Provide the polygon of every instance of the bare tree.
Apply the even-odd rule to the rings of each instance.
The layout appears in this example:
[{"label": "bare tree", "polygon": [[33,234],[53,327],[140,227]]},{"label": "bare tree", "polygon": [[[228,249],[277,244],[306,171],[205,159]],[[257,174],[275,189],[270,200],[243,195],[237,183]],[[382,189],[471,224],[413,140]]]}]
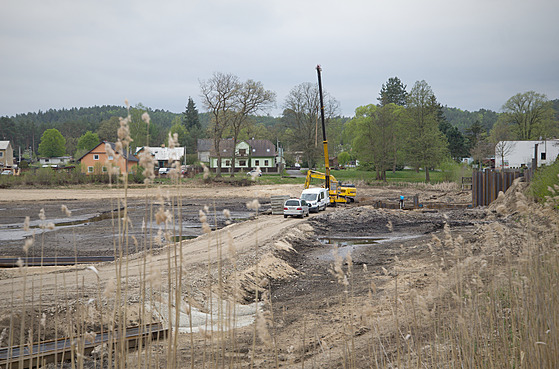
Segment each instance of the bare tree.
[{"label": "bare tree", "polygon": [[276,96],[275,92],[269,90],[265,90],[261,82],[254,81],[250,79],[240,85],[238,90],[234,97],[234,102],[233,113],[231,116],[231,126],[233,137],[233,145],[231,165],[232,170],[231,175],[233,177],[235,172],[236,158],[236,147],[239,134],[242,129],[247,123],[251,115],[259,111],[264,110],[272,105],[275,101]]},{"label": "bare tree", "polygon": [[515,145],[514,141],[500,141],[495,144],[495,156],[500,158],[501,170],[504,170],[505,166],[505,157],[511,154],[514,150]]},{"label": "bare tree", "polygon": [[471,155],[475,162],[478,162],[479,170],[482,170],[482,164],[484,159],[489,155],[491,155],[492,151],[492,144],[487,141],[485,137],[481,136],[478,139],[475,145],[471,150]]},{"label": "bare tree", "polygon": [[201,95],[203,99],[203,104],[211,115],[211,135],[214,143],[214,147],[217,157],[217,163],[216,176],[221,177],[222,154],[220,146],[220,142],[224,132],[230,125],[235,112],[235,107],[237,102],[236,97],[241,87],[238,77],[231,74],[225,74],[217,72],[207,81],[200,81]]},{"label": "bare tree", "polygon": [[[318,85],[306,82],[296,86],[289,93],[284,103],[283,120],[290,143],[294,149],[303,151],[305,157],[309,167],[313,167],[320,150],[320,145],[318,145],[318,137],[320,137],[319,124],[320,101]],[[329,119],[334,117],[338,110],[338,102],[326,92],[324,92],[324,105],[325,118]]]},{"label": "bare tree", "polygon": [[507,118],[503,114],[497,121],[494,125],[490,132],[489,140],[494,146],[495,156],[500,158],[501,169],[505,170],[504,169],[505,157],[509,155],[513,152],[515,144],[512,140],[514,137],[510,124],[507,123]]}]

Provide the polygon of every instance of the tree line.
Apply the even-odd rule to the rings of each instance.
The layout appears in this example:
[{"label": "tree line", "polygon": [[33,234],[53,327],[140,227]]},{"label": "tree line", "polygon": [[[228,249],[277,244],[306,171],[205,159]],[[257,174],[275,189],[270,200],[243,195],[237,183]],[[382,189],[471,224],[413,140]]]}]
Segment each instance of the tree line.
[{"label": "tree line", "polygon": [[[131,147],[166,145],[170,133],[176,134],[194,162],[197,138],[211,138],[216,148],[222,138],[230,138],[236,143],[250,138],[267,139],[284,147],[289,165],[299,156],[305,166],[315,167],[322,159],[321,131],[319,121],[320,103],[317,83],[305,82],[293,87],[281,104],[282,114],[278,118],[267,115],[267,110],[276,105],[276,94],[255,80],[242,81],[235,75],[215,72],[209,79],[200,81],[200,95],[205,112],[200,113],[190,97],[184,112],[179,114],[145,107],[141,103],[133,107],[109,106],[41,111],[9,117],[0,117],[0,139],[13,141],[13,146],[43,156],[66,154],[78,157],[88,151],[95,142],[115,140],[120,118],[130,114],[130,130],[133,141]],[[398,77],[392,77],[382,86],[375,103],[356,108],[353,118],[340,116],[338,102],[328,91],[324,90],[325,114],[330,154],[338,156],[341,165],[357,158],[364,167],[376,170],[379,179],[384,179],[387,170],[396,170],[404,165],[425,169],[427,181],[430,169],[447,160],[459,160],[464,157],[482,158],[493,152],[497,143],[502,140],[551,138],[559,136],[557,110],[559,100],[549,101],[544,95],[531,91],[515,95],[505,102],[500,113],[483,109],[473,112],[441,106],[427,81],[417,81],[408,92],[407,87]],[[47,137],[59,147],[56,151],[41,150],[41,139],[46,132],[53,129],[57,130],[63,138],[52,139],[52,131],[48,132]],[[141,117],[146,111],[150,116],[150,125],[145,124]],[[235,163],[233,152],[230,163]],[[220,157],[221,150],[215,150]]]}]

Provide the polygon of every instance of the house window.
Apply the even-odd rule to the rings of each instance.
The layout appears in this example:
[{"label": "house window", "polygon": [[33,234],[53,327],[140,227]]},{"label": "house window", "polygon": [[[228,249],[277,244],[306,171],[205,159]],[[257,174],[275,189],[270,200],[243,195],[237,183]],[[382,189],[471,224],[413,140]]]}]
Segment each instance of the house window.
[{"label": "house window", "polygon": [[255,160],[255,164],[254,162],[255,166],[259,166],[260,165],[259,160]]},{"label": "house window", "polygon": [[240,166],[246,166],[246,160],[240,160],[239,163]]},{"label": "house window", "polygon": [[239,155],[246,155],[246,149],[239,149]]},{"label": "house window", "polygon": [[0,158],[2,158],[4,154],[4,152],[0,152]]},{"label": "house window", "polygon": [[264,166],[267,167],[269,166],[269,160],[265,160],[264,162]]},{"label": "house window", "polygon": [[94,168],[92,167],[94,166],[88,166],[87,170],[89,174],[90,173],[93,173]]},{"label": "house window", "polygon": [[546,160],[546,153],[545,152],[541,152],[541,160]]},{"label": "house window", "polygon": [[225,166],[230,166],[231,164],[230,160],[226,160],[225,162]]},{"label": "house window", "polygon": [[105,166],[102,167],[102,172],[106,173],[107,171],[107,167]]},{"label": "house window", "polygon": [[94,154],[93,157],[94,160],[99,160],[99,155],[98,154]]},{"label": "house window", "polygon": [[108,158],[108,160],[112,160],[115,158],[111,155],[109,155]]}]

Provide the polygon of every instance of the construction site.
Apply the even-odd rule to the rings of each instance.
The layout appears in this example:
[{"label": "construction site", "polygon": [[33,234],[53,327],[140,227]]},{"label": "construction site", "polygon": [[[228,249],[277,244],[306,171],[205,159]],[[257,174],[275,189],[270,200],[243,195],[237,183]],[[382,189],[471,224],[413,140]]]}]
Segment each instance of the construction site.
[{"label": "construction site", "polygon": [[[272,212],[271,199],[278,196],[299,197],[301,185],[254,186],[233,189],[225,186],[204,186],[195,190],[184,188],[130,189],[124,199],[122,190],[47,190],[34,192],[13,190],[2,194],[1,217],[2,256],[12,257],[0,271],[0,333],[0,366],[65,365],[78,361],[85,367],[116,367],[123,363],[153,367],[312,367],[317,368],[362,367],[428,363],[437,356],[453,355],[451,348],[434,346],[432,333],[454,319],[460,306],[452,297],[460,290],[488,284],[505,272],[509,261],[524,254],[538,230],[556,226],[557,218],[545,215],[523,196],[523,183],[518,181],[488,207],[471,207],[472,193],[449,184],[384,187],[359,186],[354,203],[340,204],[305,218],[285,218]],[[48,349],[35,345],[47,340],[64,340],[59,349]],[[408,199],[415,198],[420,206],[397,206],[401,195]],[[63,256],[75,260],[67,265],[55,261]],[[140,330],[129,339],[123,339],[130,329]]]}]

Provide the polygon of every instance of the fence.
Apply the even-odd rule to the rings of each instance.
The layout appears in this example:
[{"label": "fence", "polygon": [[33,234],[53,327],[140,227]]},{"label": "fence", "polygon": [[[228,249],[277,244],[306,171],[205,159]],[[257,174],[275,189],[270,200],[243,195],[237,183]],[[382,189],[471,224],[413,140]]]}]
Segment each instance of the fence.
[{"label": "fence", "polygon": [[472,203],[474,207],[479,206],[486,206],[496,199],[500,191],[505,192],[512,184],[515,179],[524,175],[519,171],[502,171],[498,172],[494,171],[474,171],[472,178]]}]

